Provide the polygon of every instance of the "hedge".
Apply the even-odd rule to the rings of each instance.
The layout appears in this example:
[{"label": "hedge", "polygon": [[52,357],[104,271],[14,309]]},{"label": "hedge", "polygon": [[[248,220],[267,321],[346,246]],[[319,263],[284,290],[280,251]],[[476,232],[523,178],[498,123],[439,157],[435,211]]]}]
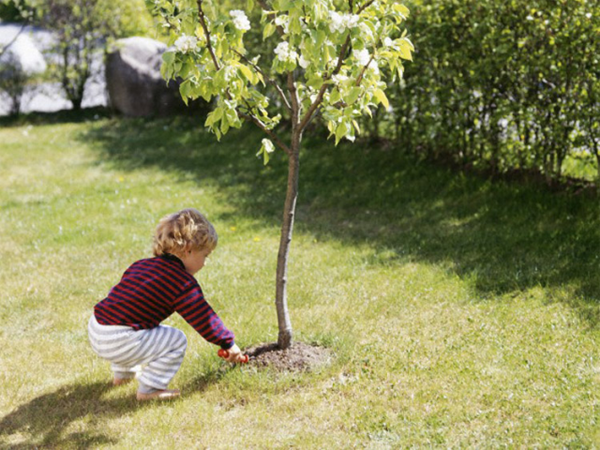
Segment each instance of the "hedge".
[{"label": "hedge", "polygon": [[[392,130],[403,147],[434,157],[448,159],[463,166],[484,168],[495,173],[519,170],[543,174],[548,181],[559,180],[570,174],[585,175],[585,170],[596,167],[590,176],[600,178],[600,132],[598,118],[600,114],[600,71],[598,51],[600,38],[600,3],[581,0],[533,0],[526,2],[515,0],[409,0],[411,15],[408,25],[416,50],[414,62],[405,65],[404,81],[395,84],[392,113],[381,117],[382,121],[372,133]],[[579,168],[573,172],[573,164],[579,164]]]}]

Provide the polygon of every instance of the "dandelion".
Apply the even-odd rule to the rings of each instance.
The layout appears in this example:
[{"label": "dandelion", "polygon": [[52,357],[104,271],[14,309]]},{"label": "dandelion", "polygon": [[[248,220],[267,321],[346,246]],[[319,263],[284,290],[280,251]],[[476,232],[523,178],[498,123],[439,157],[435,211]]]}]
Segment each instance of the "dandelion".
[{"label": "dandelion", "polygon": [[193,36],[187,36],[184,34],[176,40],[174,44],[176,50],[183,53],[187,53],[191,51],[195,50],[198,44],[198,39]]},{"label": "dandelion", "polygon": [[243,31],[247,31],[250,30],[251,26],[249,21],[244,11],[240,10],[232,10],[229,14],[233,19],[233,23],[236,29]]}]

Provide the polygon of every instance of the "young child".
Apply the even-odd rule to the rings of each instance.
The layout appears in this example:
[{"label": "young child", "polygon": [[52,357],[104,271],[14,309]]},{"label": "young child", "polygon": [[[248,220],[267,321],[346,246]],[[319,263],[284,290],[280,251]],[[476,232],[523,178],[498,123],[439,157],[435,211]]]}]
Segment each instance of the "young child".
[{"label": "young child", "polygon": [[196,209],[185,209],[161,219],[155,231],[153,248],[154,258],[143,259],[134,263],[125,271],[120,282],[111,289],[107,297],[96,305],[88,326],[89,340],[94,351],[101,357],[109,361],[114,375],[113,385],[120,385],[132,380],[135,374],[132,368],[143,364],[137,394],[137,400],[168,399],[179,397],[180,391],[166,388],[181,365],[187,345],[187,340],[182,330],[159,324],[176,311],[206,340],[228,351],[227,361],[241,363],[243,355],[234,341],[234,334],[228,330],[204,298],[202,290],[194,276],[204,266],[206,257],[216,248],[218,238],[214,226]]}]

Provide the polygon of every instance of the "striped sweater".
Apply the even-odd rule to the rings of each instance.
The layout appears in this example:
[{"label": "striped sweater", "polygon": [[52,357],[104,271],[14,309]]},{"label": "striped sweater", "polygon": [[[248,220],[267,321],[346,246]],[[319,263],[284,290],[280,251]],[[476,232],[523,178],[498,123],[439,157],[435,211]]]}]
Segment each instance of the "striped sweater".
[{"label": "striped sweater", "polygon": [[170,255],[136,261],[125,272],[119,283],[111,289],[107,297],[95,306],[94,314],[98,322],[103,325],[127,325],[137,330],[154,328],[174,312],[178,312],[204,339],[225,349],[231,348],[234,343],[234,334],[226,328],[221,320],[204,298],[201,288],[194,276],[187,272],[181,260]]}]

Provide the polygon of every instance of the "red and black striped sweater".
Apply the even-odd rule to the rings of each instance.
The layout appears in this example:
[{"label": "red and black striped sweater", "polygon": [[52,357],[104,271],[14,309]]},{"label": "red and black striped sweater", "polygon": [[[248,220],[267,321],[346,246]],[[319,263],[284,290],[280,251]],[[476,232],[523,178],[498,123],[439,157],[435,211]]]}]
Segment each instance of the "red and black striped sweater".
[{"label": "red and black striped sweater", "polygon": [[94,313],[97,321],[103,325],[125,325],[137,330],[154,328],[173,313],[178,312],[204,339],[225,349],[231,348],[234,343],[234,335],[224,324],[205,299],[200,286],[194,276],[187,272],[181,260],[171,254],[135,262],[125,272],[119,283],[111,289],[107,297],[95,306]]}]

